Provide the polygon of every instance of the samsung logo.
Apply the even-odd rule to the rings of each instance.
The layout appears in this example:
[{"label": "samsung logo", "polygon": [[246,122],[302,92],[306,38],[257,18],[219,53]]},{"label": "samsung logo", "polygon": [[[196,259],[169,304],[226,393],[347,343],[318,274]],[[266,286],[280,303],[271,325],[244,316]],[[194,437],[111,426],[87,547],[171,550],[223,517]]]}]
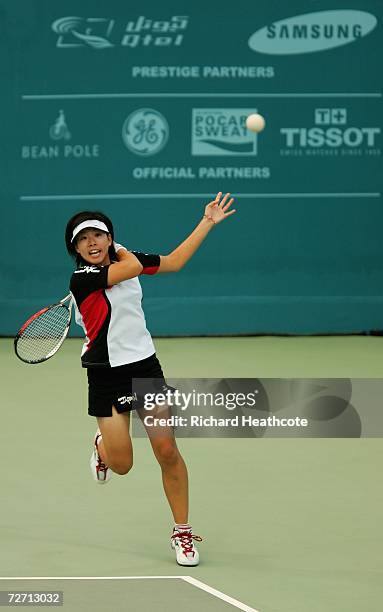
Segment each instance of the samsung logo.
[{"label": "samsung logo", "polygon": [[274,22],[270,25],[262,28],[253,33],[248,42],[250,48],[259,53],[280,55],[299,54],[321,51],[349,44],[367,35],[376,27],[377,21],[376,17],[368,12],[355,10],[329,10],[295,16],[290,18]]}]

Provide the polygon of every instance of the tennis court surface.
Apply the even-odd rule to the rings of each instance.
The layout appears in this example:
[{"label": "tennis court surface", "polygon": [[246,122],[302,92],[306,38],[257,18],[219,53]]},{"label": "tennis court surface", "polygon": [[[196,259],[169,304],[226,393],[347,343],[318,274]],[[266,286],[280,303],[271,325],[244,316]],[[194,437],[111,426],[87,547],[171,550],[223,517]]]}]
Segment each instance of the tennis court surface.
[{"label": "tennis court surface", "polygon": [[[195,568],[180,568],[170,548],[171,518],[162,488],[160,472],[147,439],[134,439],[134,468],[127,476],[117,476],[105,487],[96,485],[90,475],[89,462],[95,425],[86,412],[86,379],[79,365],[80,340],[69,340],[57,356],[41,366],[28,366],[15,359],[11,340],[0,341],[2,376],[2,416],[0,442],[2,451],[0,576],[10,578],[1,581],[0,589],[64,591],[64,610],[151,612],[231,610],[241,609],[185,579],[189,576],[252,609],[262,612],[382,612],[382,516],[383,494],[381,485],[382,445],[381,438],[305,439],[179,439],[179,445],[189,467],[191,491],[191,522],[196,533],[204,538],[199,545],[201,564]],[[381,338],[353,337],[345,338],[281,338],[163,339],[155,342],[167,376],[340,377],[383,378],[383,344]],[[55,580],[14,580],[21,577],[60,577]],[[91,577],[96,579],[65,580],[61,577]],[[172,576],[162,580],[153,576]]]},{"label": "tennis court surface", "polygon": [[[62,607],[69,612],[80,612],[84,611],[103,612],[110,609],[116,612],[124,612],[132,610],[156,610],[156,612],[170,612],[178,610],[185,612],[193,612],[197,610],[209,612],[228,612],[236,610],[247,612],[257,612],[255,609],[217,590],[190,576],[123,576],[115,577],[72,578],[74,577],[29,579],[24,577],[17,580],[4,578],[0,579],[0,606],[6,606],[9,602],[37,600],[49,602],[42,607]],[[48,604],[52,601],[56,602],[54,606]],[[13,605],[19,607],[18,603]]]}]

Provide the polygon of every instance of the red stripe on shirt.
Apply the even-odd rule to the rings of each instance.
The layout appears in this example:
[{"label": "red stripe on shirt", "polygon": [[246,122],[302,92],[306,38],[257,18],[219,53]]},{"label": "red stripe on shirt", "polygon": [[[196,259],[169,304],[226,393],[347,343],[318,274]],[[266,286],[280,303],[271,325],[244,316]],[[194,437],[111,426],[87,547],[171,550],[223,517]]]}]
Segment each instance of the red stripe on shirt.
[{"label": "red stripe on shirt", "polygon": [[82,316],[87,336],[89,340],[87,347],[89,349],[96,338],[108,314],[108,305],[102,288],[91,293],[82,303],[79,310]]},{"label": "red stripe on shirt", "polygon": [[150,275],[154,274],[158,271],[159,267],[160,266],[152,266],[148,267],[144,267],[141,273],[142,274],[146,274]]}]

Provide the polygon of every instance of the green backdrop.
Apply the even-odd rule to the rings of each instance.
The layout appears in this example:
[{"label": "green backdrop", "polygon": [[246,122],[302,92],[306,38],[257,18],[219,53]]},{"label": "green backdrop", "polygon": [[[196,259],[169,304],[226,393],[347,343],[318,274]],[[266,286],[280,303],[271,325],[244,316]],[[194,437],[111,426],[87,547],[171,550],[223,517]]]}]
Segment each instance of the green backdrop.
[{"label": "green backdrop", "polygon": [[[236,1],[235,5],[197,0],[183,13],[179,3],[144,1],[138,6],[117,0],[56,3],[44,0],[1,0],[2,144],[1,148],[2,242],[3,253],[0,334],[14,334],[27,315],[66,294],[72,264],[65,252],[63,238],[65,223],[74,212],[85,209],[103,209],[114,221],[118,241],[133,249],[168,254],[200,220],[204,203],[219,190],[233,192],[238,214],[214,230],[195,257],[180,274],[143,279],[145,309],[150,330],[156,335],[356,332],[382,328],[382,217],[381,110],[382,4],[380,0],[317,2]],[[266,129],[258,136],[245,130],[244,119],[251,112],[260,112],[266,118]]]}]

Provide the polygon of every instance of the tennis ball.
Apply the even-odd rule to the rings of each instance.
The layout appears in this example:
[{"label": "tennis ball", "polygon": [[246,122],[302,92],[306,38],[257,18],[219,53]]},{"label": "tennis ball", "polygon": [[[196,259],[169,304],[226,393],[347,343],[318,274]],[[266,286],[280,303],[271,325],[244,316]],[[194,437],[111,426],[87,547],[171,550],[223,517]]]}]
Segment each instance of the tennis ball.
[{"label": "tennis ball", "polygon": [[264,129],[265,125],[265,120],[263,116],[259,114],[255,113],[250,115],[246,118],[246,127],[251,131],[258,133],[260,132]]}]

